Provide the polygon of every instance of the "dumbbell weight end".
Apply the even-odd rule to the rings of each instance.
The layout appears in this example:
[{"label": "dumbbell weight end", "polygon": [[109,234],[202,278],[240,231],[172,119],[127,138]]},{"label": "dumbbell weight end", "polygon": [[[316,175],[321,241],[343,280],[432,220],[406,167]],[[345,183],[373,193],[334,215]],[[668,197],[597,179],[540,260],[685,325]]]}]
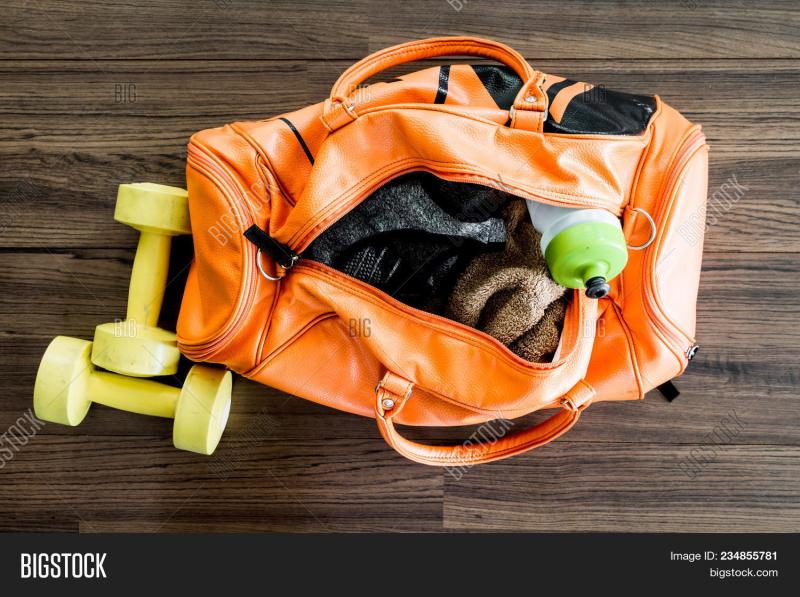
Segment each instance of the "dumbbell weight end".
[{"label": "dumbbell weight end", "polygon": [[40,364],[34,388],[34,412],[39,419],[74,426],[81,423],[93,402],[135,413],[175,419],[173,429],[173,443],[177,448],[210,455],[216,449],[227,422],[231,402],[232,376],[230,372],[201,365],[192,366],[181,389],[153,381],[138,379],[95,370],[91,359],[92,342],[59,335],[49,344]]}]

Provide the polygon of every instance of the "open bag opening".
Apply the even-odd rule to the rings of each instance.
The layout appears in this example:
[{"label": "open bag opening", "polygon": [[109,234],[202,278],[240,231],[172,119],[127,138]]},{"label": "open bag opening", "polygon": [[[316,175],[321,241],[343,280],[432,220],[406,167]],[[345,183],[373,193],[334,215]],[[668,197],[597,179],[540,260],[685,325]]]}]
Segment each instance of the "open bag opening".
[{"label": "open bag opening", "polygon": [[538,363],[551,362],[557,353],[570,293],[552,279],[540,248],[540,235],[532,225],[525,200],[500,190],[479,185],[446,181],[426,172],[414,172],[389,181],[318,237],[304,252],[303,257],[320,262],[377,288],[409,306],[442,316],[477,329],[498,340],[523,359]]}]

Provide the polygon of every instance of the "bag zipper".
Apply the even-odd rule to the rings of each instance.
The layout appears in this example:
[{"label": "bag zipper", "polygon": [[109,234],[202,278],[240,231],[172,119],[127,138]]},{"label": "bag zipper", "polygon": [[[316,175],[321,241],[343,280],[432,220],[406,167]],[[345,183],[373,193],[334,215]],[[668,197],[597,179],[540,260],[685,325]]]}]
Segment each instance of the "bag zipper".
[{"label": "bag zipper", "polygon": [[[243,252],[242,288],[234,311],[224,326],[209,338],[195,344],[188,346],[182,342],[181,347],[185,355],[194,359],[204,359],[211,355],[226,343],[237,330],[240,323],[252,304],[257,279],[254,274],[256,253],[256,247],[251,242],[242,242]],[[254,224],[253,217],[244,194],[230,174],[214,157],[197,145],[190,143],[187,150],[187,163],[211,180],[225,195],[231,208],[242,223],[242,228],[247,229]]]},{"label": "bag zipper", "polygon": [[[517,356],[497,340],[480,331],[455,321],[410,307],[373,287],[321,263],[305,260],[294,266],[300,254],[324,229],[313,232],[321,222],[327,220],[334,223],[369,195],[374,188],[363,189],[355,196],[341,205],[332,214],[318,215],[308,233],[299,241],[282,246],[291,251],[293,258],[290,266],[311,269],[321,269],[334,278],[340,278],[387,303],[391,304],[405,315],[425,320],[436,327],[452,330],[456,329],[483,344],[487,344],[500,356],[514,365],[525,369],[542,370],[555,369],[566,361],[562,359],[556,363],[532,363]],[[258,277],[254,274],[257,245],[251,241],[243,243],[244,259],[242,291],[233,314],[223,328],[209,338],[192,346],[182,345],[182,350],[189,358],[200,359],[207,358],[224,346],[236,332],[239,324],[252,304]],[[202,148],[190,143],[187,152],[187,162],[215,183],[224,192],[229,203],[243,222],[243,231],[256,226],[251,212],[243,207],[248,205],[246,197],[230,174],[215,158]],[[574,299],[571,308],[580,309]],[[551,199],[541,198],[543,202],[554,203]],[[476,183],[485,184],[485,180],[476,179]]]},{"label": "bag zipper", "polygon": [[[361,189],[351,197],[332,208],[318,212],[303,228],[306,232],[297,239],[297,233],[287,241],[285,246],[300,255],[313,241],[332,225],[338,221],[379,188],[387,183],[387,178],[379,181]],[[519,190],[510,191],[502,182],[493,185],[487,184],[486,177],[475,176],[465,178],[461,181],[493,188],[503,191],[523,200],[533,200],[543,203],[559,206],[582,208],[587,206],[579,202],[571,201],[558,201],[529,192],[525,192],[523,196]],[[392,179],[409,173],[425,171],[417,167],[412,167],[393,174]],[[330,222],[326,226],[320,227],[325,222]]]},{"label": "bag zipper", "polygon": [[[316,277],[327,276],[345,285],[354,287],[386,304],[403,315],[424,321],[430,328],[442,331],[456,331],[461,335],[466,336],[492,349],[497,355],[516,367],[526,370],[554,370],[566,363],[568,359],[562,358],[557,362],[543,363],[534,363],[517,356],[498,340],[476,329],[448,318],[411,307],[388,294],[364,282],[317,261],[303,259],[295,266],[294,271],[305,271]],[[576,310],[577,322],[573,325],[578,327],[577,335],[579,344],[584,322],[580,315],[580,301],[587,299],[576,293],[568,308]],[[576,350],[576,345],[570,353]]]},{"label": "bag zipper", "polygon": [[[643,288],[645,310],[649,318],[664,337],[668,344],[677,349],[682,355],[682,359],[688,362],[690,352],[694,344],[694,339],[689,337],[671,324],[669,318],[659,304],[654,285],[654,277],[656,264],[654,251],[659,247],[661,243],[653,243],[646,251],[644,256],[645,266]],[[660,207],[659,212],[654,215],[654,220],[662,230],[671,215],[674,202],[674,193],[676,185],[688,163],[705,144],[705,137],[698,126],[688,134],[673,158],[664,185],[659,193],[657,203]]]}]

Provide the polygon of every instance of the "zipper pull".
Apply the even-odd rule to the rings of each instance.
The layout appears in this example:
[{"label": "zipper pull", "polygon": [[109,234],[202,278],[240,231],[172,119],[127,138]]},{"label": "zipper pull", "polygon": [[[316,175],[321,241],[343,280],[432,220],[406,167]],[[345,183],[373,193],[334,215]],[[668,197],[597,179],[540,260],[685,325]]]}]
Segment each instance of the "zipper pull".
[{"label": "zipper pull", "polygon": [[287,271],[296,264],[300,256],[288,247],[276,241],[256,225],[253,225],[244,232],[244,237],[262,251],[268,254],[280,266]]}]

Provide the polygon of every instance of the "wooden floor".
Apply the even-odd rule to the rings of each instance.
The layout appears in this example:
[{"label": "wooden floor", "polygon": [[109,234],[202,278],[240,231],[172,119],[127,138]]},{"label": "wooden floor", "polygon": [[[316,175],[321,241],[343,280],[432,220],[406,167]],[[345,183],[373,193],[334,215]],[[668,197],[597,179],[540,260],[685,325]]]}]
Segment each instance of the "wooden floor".
[{"label": "wooden floor", "polygon": [[[699,305],[699,354],[679,383],[682,394],[673,404],[652,392],[644,402],[593,405],[573,432],[540,451],[467,471],[462,478],[406,461],[385,446],[372,421],[329,410],[243,380],[236,382],[230,425],[215,458],[175,451],[168,422],[96,407],[78,429],[47,424],[22,447],[0,437],[0,531],[437,531],[441,530],[622,531],[800,531],[800,350],[798,173],[800,169],[800,19],[796,2],[602,2],[445,0],[332,3],[290,0],[256,3],[238,1],[72,2],[10,0],[4,4],[0,39],[0,434],[29,410],[38,360],[56,333],[91,338],[95,325],[123,316],[136,233],[112,220],[117,184],[145,180],[183,186],[186,141],[193,132],[235,120],[263,118],[321,100],[342,70],[368,53],[401,41],[436,35],[472,34],[499,39],[521,51],[536,68],[617,89],[658,94],[704,128],[711,146],[710,194],[732,178],[747,189],[740,202],[719,211],[707,237]],[[734,415],[744,427],[720,445],[708,445],[719,421]],[[689,475],[684,463],[694,454],[709,462]]]}]

